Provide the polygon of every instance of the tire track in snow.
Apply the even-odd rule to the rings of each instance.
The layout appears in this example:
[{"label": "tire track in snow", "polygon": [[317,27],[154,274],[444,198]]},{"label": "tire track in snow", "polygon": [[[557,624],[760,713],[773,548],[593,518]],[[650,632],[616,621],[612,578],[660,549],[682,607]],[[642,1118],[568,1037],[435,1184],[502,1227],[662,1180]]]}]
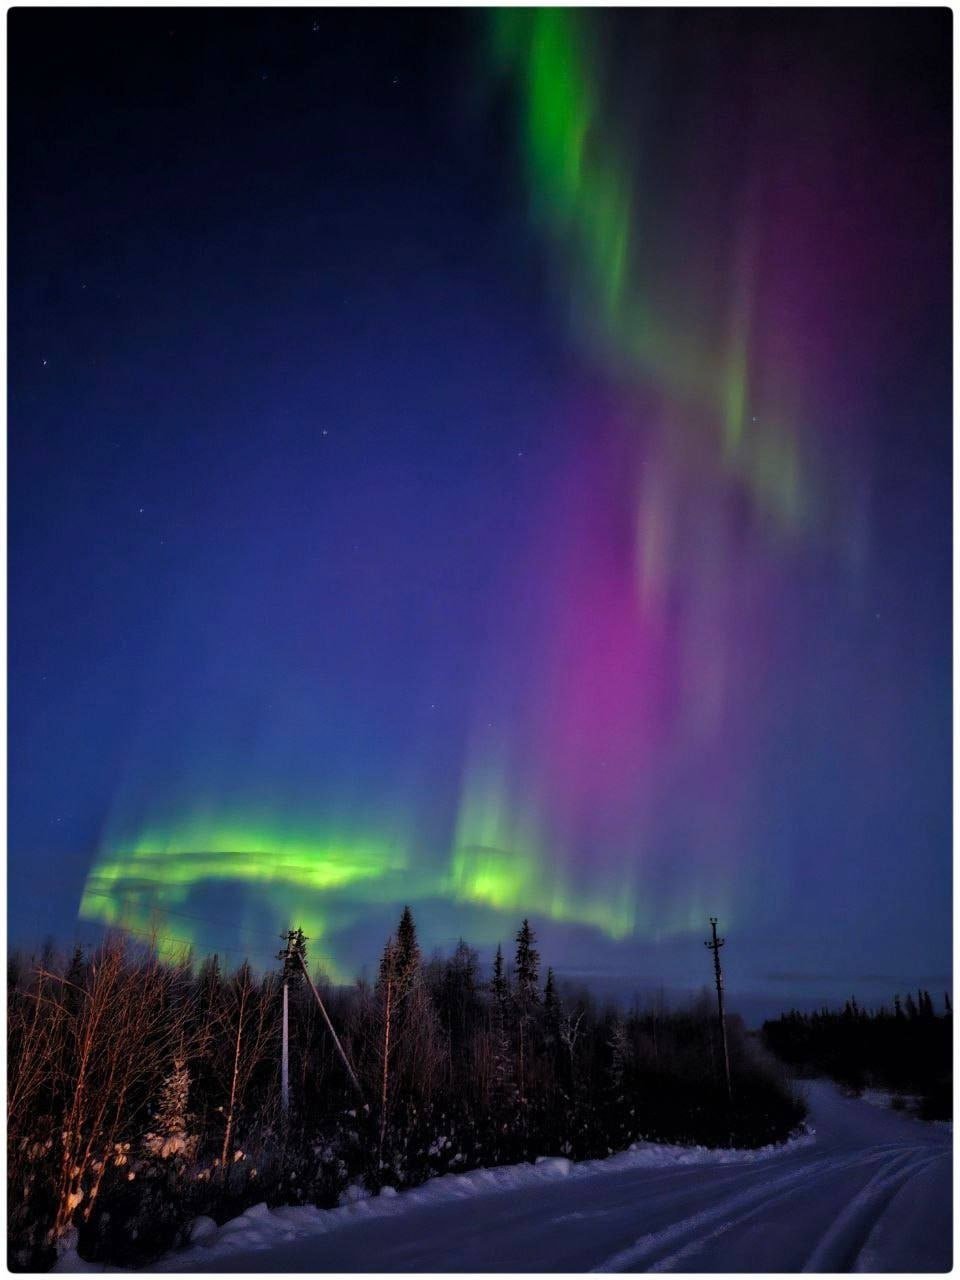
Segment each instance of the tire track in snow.
[{"label": "tire track in snow", "polygon": [[682,1219],[660,1230],[642,1236],[633,1244],[611,1256],[594,1268],[594,1272],[616,1272],[628,1269],[663,1270],[677,1257],[696,1251],[709,1240],[726,1232],[733,1226],[782,1201],[800,1186],[817,1181],[823,1176],[874,1163],[884,1158],[883,1154],[870,1149],[846,1157],[838,1156],[822,1158],[772,1180],[765,1180],[762,1185],[728,1196],[710,1208]]},{"label": "tire track in snow", "polygon": [[[646,1269],[652,1272],[662,1272],[678,1269],[676,1265],[702,1252],[704,1248],[720,1238],[732,1229],[746,1224],[762,1216],[772,1205],[776,1205],[785,1197],[778,1193],[736,1217],[723,1223],[707,1235],[695,1238],[673,1253],[651,1263]],[[822,1173],[828,1175],[849,1168],[856,1168],[868,1165],[881,1156],[881,1152],[874,1152],[869,1158],[853,1159],[845,1166],[829,1167],[814,1174],[808,1181],[817,1181]],[[889,1177],[891,1164],[901,1168],[905,1153],[901,1147],[898,1154],[886,1163],[871,1180],[870,1186],[882,1175]],[[922,1160],[904,1175],[908,1178],[932,1161]],[[846,1270],[840,1265],[808,1267],[803,1270]],[[802,1184],[789,1189],[789,1195],[802,1188]],[[901,1184],[899,1182],[890,1195],[894,1195]]]},{"label": "tire track in snow", "polygon": [[844,1271],[852,1270],[867,1241],[889,1204],[904,1185],[929,1165],[942,1158],[942,1152],[931,1153],[927,1150],[924,1156],[916,1157],[917,1148],[911,1148],[902,1157],[889,1160],[859,1192],[849,1200],[814,1249],[803,1269],[804,1273]]},{"label": "tire track in snow", "polygon": [[[759,1217],[770,1207],[771,1203],[776,1203],[782,1198],[778,1195],[771,1200],[767,1200],[734,1219],[721,1225],[706,1236],[693,1240],[676,1252],[652,1264],[648,1269],[653,1272],[661,1272],[675,1270],[678,1263],[701,1252],[704,1247],[718,1239],[732,1229],[746,1224]],[[852,1167],[869,1164],[871,1160],[864,1159],[851,1162]],[[827,1169],[825,1173],[839,1172],[841,1169]],[[795,1187],[792,1191],[799,1189]]]},{"label": "tire track in snow", "polygon": [[[852,1265],[852,1271],[859,1273],[869,1273],[884,1270],[884,1252],[880,1242],[880,1238],[891,1217],[897,1222],[898,1201],[902,1201],[905,1194],[912,1190],[912,1183],[928,1168],[938,1160],[952,1160],[952,1151],[941,1151],[938,1155],[929,1161],[920,1169],[915,1170],[908,1179],[901,1184],[870,1228],[868,1235]],[[942,1272],[951,1270],[951,1262],[946,1259],[940,1259],[939,1264],[930,1269]]]}]

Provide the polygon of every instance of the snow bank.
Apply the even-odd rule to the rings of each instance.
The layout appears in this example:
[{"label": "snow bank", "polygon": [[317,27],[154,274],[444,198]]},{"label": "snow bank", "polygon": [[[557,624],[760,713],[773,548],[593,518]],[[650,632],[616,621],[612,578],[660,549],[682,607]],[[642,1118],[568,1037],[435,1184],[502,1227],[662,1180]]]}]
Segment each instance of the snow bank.
[{"label": "snow bank", "polygon": [[189,1229],[189,1239],[192,1244],[199,1244],[209,1240],[218,1233],[218,1228],[215,1220],[205,1215],[201,1215],[193,1220]]},{"label": "snow bank", "polygon": [[512,1191],[564,1179],[574,1179],[638,1169],[700,1165],[751,1164],[814,1144],[815,1134],[809,1130],[787,1142],[753,1150],[671,1146],[665,1144],[635,1143],[627,1150],[605,1159],[574,1162],[562,1157],[539,1157],[536,1162],[474,1170],[460,1174],[445,1174],[402,1193],[386,1186],[377,1197],[351,1198],[336,1208],[322,1210],[312,1206],[269,1208],[264,1204],[256,1205],[187,1248],[166,1255],[150,1268],[155,1271],[176,1270],[203,1271],[213,1258],[254,1250],[268,1249],[280,1243],[321,1234],[362,1219],[396,1216],[416,1207],[459,1200],[490,1193]]},{"label": "snow bank", "polygon": [[85,1262],[78,1254],[77,1249],[78,1232],[76,1228],[71,1228],[65,1233],[58,1250],[58,1258],[51,1270],[57,1272],[79,1273],[92,1272],[99,1272],[103,1270],[101,1266]]}]

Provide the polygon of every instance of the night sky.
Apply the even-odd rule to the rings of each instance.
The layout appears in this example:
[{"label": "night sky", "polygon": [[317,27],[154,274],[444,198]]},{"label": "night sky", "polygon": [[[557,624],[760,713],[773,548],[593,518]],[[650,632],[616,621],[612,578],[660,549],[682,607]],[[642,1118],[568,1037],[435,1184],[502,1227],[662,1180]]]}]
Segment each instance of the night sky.
[{"label": "night sky", "polygon": [[9,922],[14,943],[95,938],[105,922],[265,965],[287,924],[302,924],[331,974],[346,981],[373,964],[403,902],[411,903],[427,951],[465,936],[486,954],[530,914],[546,964],[609,985],[695,987],[708,979],[707,916],[720,915],[732,992],[773,1000],[887,996],[910,985],[949,985],[951,922],[951,74],[949,10],[288,11],[14,10],[9,16]]}]

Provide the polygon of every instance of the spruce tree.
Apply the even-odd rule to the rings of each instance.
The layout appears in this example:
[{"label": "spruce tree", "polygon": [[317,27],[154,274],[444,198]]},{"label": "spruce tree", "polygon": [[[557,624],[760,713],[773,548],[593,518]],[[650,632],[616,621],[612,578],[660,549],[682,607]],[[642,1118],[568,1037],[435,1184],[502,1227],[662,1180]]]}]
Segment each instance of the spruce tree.
[{"label": "spruce tree", "polygon": [[405,906],[397,929],[395,953],[397,981],[402,990],[406,990],[413,984],[420,966],[421,954],[417,938],[416,927],[409,906]]},{"label": "spruce tree", "polygon": [[535,937],[528,920],[525,918],[517,935],[517,943],[515,976],[516,980],[515,995],[518,1013],[518,1088],[521,1105],[526,1103],[526,1078],[529,1050],[526,1041],[526,1027],[531,1018],[532,1011],[539,1003],[538,979],[539,975],[539,955],[534,946]]},{"label": "spruce tree", "polygon": [[515,972],[518,1001],[525,1010],[539,1002],[538,982],[539,978],[539,952],[534,948],[535,936],[527,918],[525,918],[517,935],[516,966]]}]

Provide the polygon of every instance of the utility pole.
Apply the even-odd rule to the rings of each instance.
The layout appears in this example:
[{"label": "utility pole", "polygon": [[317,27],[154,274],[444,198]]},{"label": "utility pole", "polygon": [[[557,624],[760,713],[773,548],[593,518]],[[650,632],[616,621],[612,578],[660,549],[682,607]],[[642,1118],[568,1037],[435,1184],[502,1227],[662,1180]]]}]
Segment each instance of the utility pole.
[{"label": "utility pole", "polygon": [[284,1123],[288,1121],[289,1109],[289,1004],[288,981],[285,974],[283,984],[282,1046],[281,1084],[282,1106]]},{"label": "utility pole", "polygon": [[704,944],[713,954],[718,1006],[718,1016],[720,1029],[723,1058],[725,1082],[728,1101],[732,1101],[732,1092],[723,993],[723,979],[719,956],[719,950],[725,943],[725,939],[717,937],[717,918],[711,916],[710,921],[712,933],[712,940],[706,940]]},{"label": "utility pole", "polygon": [[285,937],[286,946],[278,955],[278,959],[283,960],[283,975],[282,996],[283,1004],[282,1027],[281,1096],[282,1118],[285,1127],[289,1117],[289,982],[292,975],[298,975],[303,962],[306,939],[300,928],[288,931]]}]

